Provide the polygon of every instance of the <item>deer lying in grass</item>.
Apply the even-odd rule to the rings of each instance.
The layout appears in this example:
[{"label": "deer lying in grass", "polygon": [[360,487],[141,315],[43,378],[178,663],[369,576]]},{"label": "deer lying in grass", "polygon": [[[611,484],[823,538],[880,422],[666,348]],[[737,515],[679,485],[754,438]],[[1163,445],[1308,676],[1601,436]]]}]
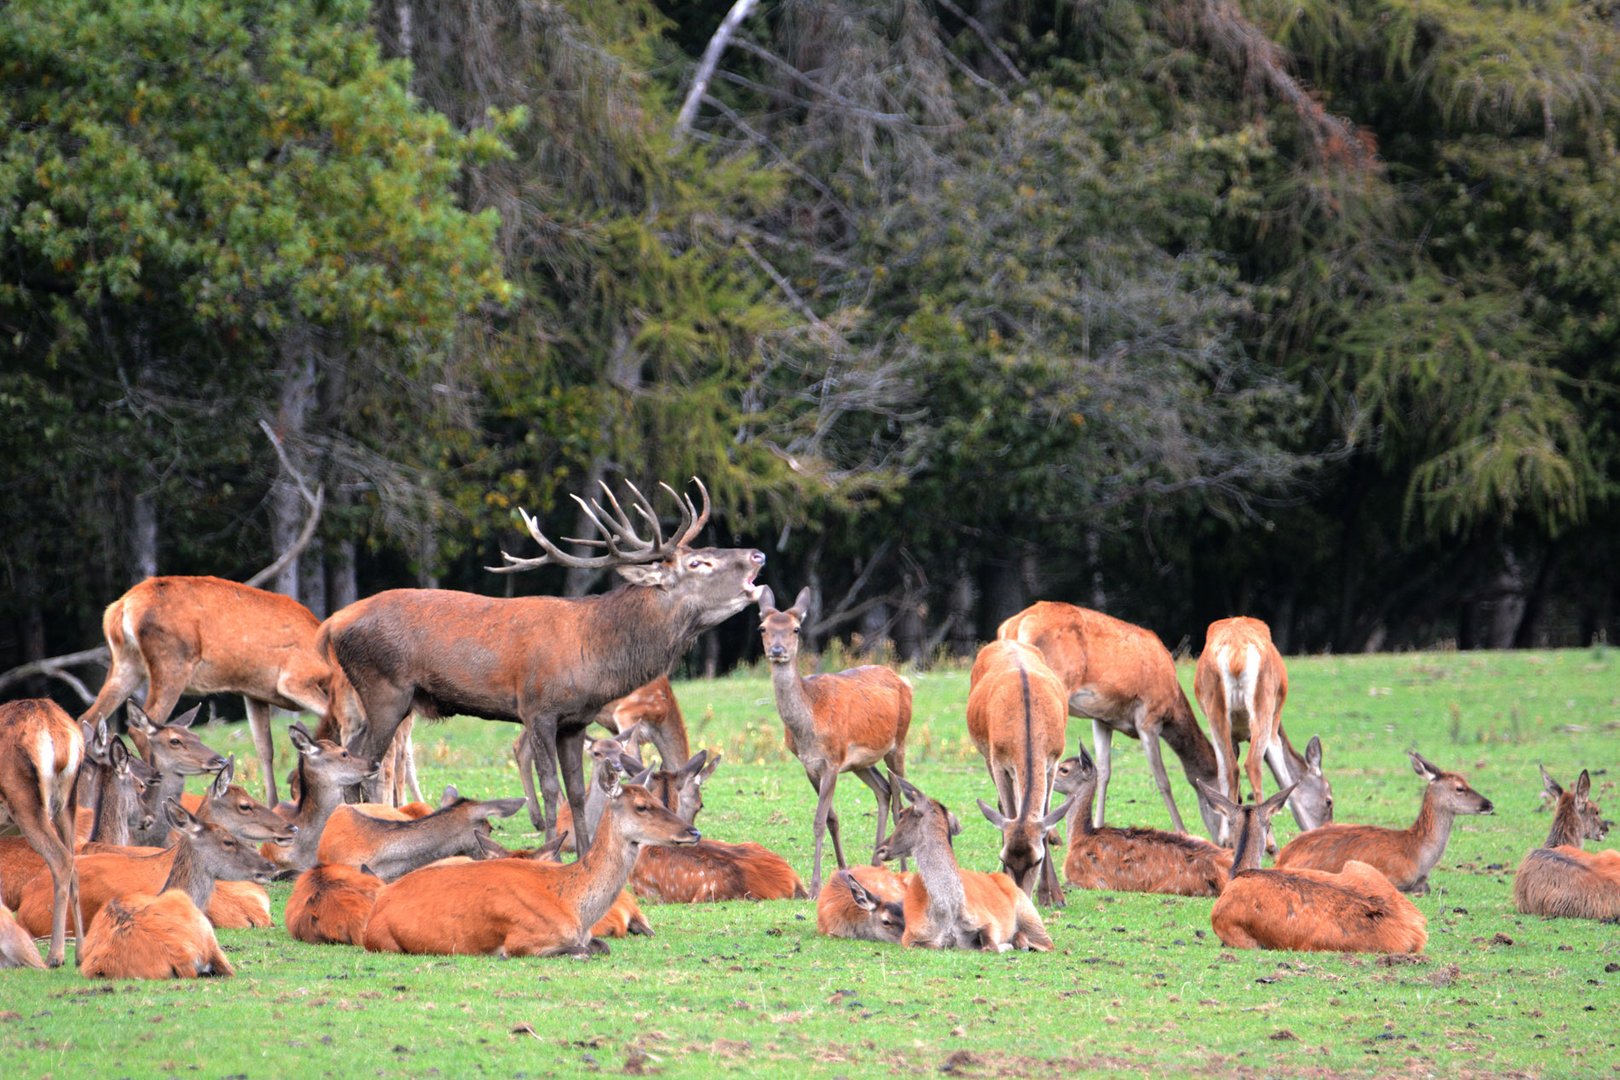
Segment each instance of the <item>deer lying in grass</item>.
[{"label": "deer lying in grass", "polygon": [[[1332,789],[1321,772],[1321,740],[1313,735],[1303,756],[1293,748],[1281,726],[1281,714],[1288,688],[1286,666],[1272,639],[1270,628],[1261,620],[1238,616],[1211,622],[1195,673],[1194,692],[1208,720],[1220,770],[1220,789],[1231,801],[1242,802],[1235,749],[1240,742],[1250,742],[1245,767],[1253,799],[1261,799],[1261,760],[1269,766],[1278,786],[1295,786],[1290,807],[1301,830],[1310,830],[1332,821]],[[1229,832],[1216,838],[1227,847],[1233,842]],[[1268,836],[1268,850],[1276,849]]]},{"label": "deer lying in grass", "polygon": [[299,828],[256,800],[240,785],[234,782],[235,758],[232,754],[203,794],[184,794],[180,800],[182,806],[201,820],[225,827],[239,840],[250,843],[270,843],[282,847],[291,847]]},{"label": "deer lying in grass", "polygon": [[790,610],[777,611],[771,589],[763,588],[758,600],[764,653],[770,663],[777,708],[784,725],[788,749],[799,759],[819,797],[814,818],[814,864],[809,892],[813,897],[820,891],[823,842],[829,831],[838,868],[846,867],[833,800],[838,775],[851,771],[874,792],[878,805],[876,846],[882,843],[891,805],[898,815],[899,798],[875,767],[882,760],[894,775],[904,775],[905,742],[911,721],[912,697],[911,685],[887,667],[867,665],[835,673],[800,677],[796,669],[800,631],[810,601],[810,590],[802,589]]},{"label": "deer lying in grass", "polygon": [[1053,944],[1031,901],[1004,873],[988,874],[959,868],[952,850],[951,838],[962,829],[954,814],[894,773],[889,779],[910,803],[898,814],[894,831],[880,846],[878,854],[885,862],[913,855],[918,863],[905,897],[902,945],[937,948],[962,948],[1005,951],[1015,948],[1049,952]]},{"label": "deer lying in grass", "polygon": [[1583,769],[1571,791],[1563,790],[1542,768],[1546,794],[1557,801],[1552,829],[1544,845],[1528,853],[1516,873],[1513,890],[1515,908],[1524,913],[1546,916],[1609,920],[1620,918],[1620,851],[1608,850],[1587,853],[1581,849],[1584,840],[1602,840],[1607,834],[1609,823],[1602,819],[1600,809],[1590,801],[1590,775]]},{"label": "deer lying in grass", "polygon": [[203,914],[213,896],[216,880],[252,880],[266,885],[275,869],[248,845],[240,842],[223,827],[198,820],[172,800],[165,805],[166,822],[179,834],[161,890],[124,893],[108,901],[91,920],[79,950],[80,971],[88,977],[160,979],[234,975],[234,969],[220,949],[210,920]]},{"label": "deer lying in grass", "polygon": [[817,899],[817,932],[827,936],[899,944],[905,928],[904,902],[912,875],[895,873],[883,867],[860,866],[840,870],[834,873]]},{"label": "deer lying in grass", "polygon": [[1408,752],[1414,771],[1428,782],[1418,818],[1412,827],[1402,830],[1367,825],[1329,824],[1294,837],[1277,855],[1276,869],[1313,869],[1336,873],[1350,860],[1365,862],[1380,871],[1401,891],[1424,896],[1429,890],[1428,875],[1445,850],[1455,815],[1492,814],[1492,801],[1477,793],[1460,774],[1443,771],[1414,752]]},{"label": "deer lying in grass", "polygon": [[299,875],[286,906],[284,920],[288,933],[296,939],[314,944],[364,944],[364,932],[377,896],[385,886],[385,882],[365,868],[341,865],[319,865]]},{"label": "deer lying in grass", "polygon": [[1091,823],[1091,806],[1097,785],[1097,771],[1089,755],[1082,749],[1081,755],[1063,760],[1057,767],[1054,789],[1071,797],[1068,806],[1068,850],[1063,873],[1070,884],[1080,888],[1196,896],[1217,896],[1226,885],[1232,869],[1232,852],[1203,839],[1184,834],[1144,828],[1095,827]]},{"label": "deer lying in grass", "polygon": [[45,969],[45,964],[31,936],[17,923],[7,907],[0,905],[0,969],[27,967]]},{"label": "deer lying in grass", "polygon": [[998,795],[998,809],[978,800],[983,815],[1004,835],[1000,856],[1003,869],[1027,895],[1033,895],[1039,878],[1039,900],[1046,906],[1063,906],[1063,894],[1047,849],[1047,832],[1064,817],[1065,808],[1050,810],[1052,776],[1064,748],[1067,714],[1065,685],[1045,663],[1038,648],[1013,641],[995,641],[981,648],[972,670],[966,713],[969,735],[985,760]]},{"label": "deer lying in grass", "polygon": [[65,959],[66,918],[72,912],[77,940],[82,940],[84,926],[74,851],[78,772],[86,754],[82,728],[58,706],[46,699],[26,699],[0,704],[0,826],[13,823],[49,868],[51,888],[48,918],[42,919],[38,928],[25,924],[35,936],[51,934],[46,964],[59,967]]},{"label": "deer lying in grass", "polygon": [[[592,928],[606,914],[627,881],[639,845],[695,844],[700,834],[671,813],[644,787],[622,784],[615,770],[605,770],[597,779],[609,801],[600,832],[583,857],[571,864],[553,867],[522,859],[501,859],[422,868],[389,885],[379,896],[366,930],[365,943],[368,950],[433,954],[562,955],[581,956],[607,951],[607,944],[592,935]],[[480,896],[481,903],[469,906],[468,896]]]},{"label": "deer lying in grass", "polygon": [[337,807],[326,823],[317,849],[317,864],[365,867],[385,882],[391,882],[420,867],[450,856],[464,855],[476,859],[484,858],[486,850],[481,841],[490,837],[490,818],[508,818],[526,806],[524,798],[481,801],[461,797],[453,786],[446,788],[439,810],[423,818],[394,821],[382,820],[348,806]]},{"label": "deer lying in grass", "polygon": [[376,762],[353,755],[333,741],[314,739],[301,724],[293,723],[288,733],[299,755],[297,803],[289,810],[277,809],[298,831],[291,847],[264,847],[263,854],[283,870],[302,870],[315,866],[322,833],[331,814],[343,804],[345,789],[374,777],[378,768]]},{"label": "deer lying in grass", "polygon": [[1287,786],[1260,805],[1236,805],[1207,785],[1204,794],[1235,823],[1233,877],[1212,908],[1211,925],[1222,942],[1230,947],[1302,951],[1421,953],[1426,943],[1426,921],[1421,912],[1374,867],[1351,859],[1339,873],[1305,869],[1259,869],[1265,843],[1267,819],[1282,807],[1292,791]]}]

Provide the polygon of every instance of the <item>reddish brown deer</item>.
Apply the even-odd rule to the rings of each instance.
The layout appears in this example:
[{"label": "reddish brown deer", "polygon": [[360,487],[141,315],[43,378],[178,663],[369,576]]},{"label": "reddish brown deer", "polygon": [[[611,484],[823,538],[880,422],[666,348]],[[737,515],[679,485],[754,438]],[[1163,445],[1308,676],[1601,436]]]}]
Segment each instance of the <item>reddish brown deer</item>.
[{"label": "reddish brown deer", "polygon": [[952,852],[951,838],[962,829],[954,814],[897,775],[888,777],[910,803],[897,816],[894,832],[880,845],[879,856],[886,862],[912,855],[918,864],[905,897],[902,945],[935,948],[960,948],[1006,951],[1014,948],[1049,952],[1053,945],[1031,901],[1004,873],[990,874],[960,869]]},{"label": "reddish brown deer", "polygon": [[[635,729],[631,728],[608,737],[585,740],[585,752],[591,764],[592,777],[604,769],[617,769],[624,774],[632,776],[645,771],[649,777],[656,775],[629,752],[635,739]],[[593,834],[607,802],[599,785],[592,783],[587,793],[585,803],[585,825]],[[565,804],[559,808],[557,825],[559,838],[567,834],[560,851],[573,852],[572,831],[573,825],[571,807]],[[526,770],[525,780],[532,781],[532,756],[526,752],[527,738],[521,734],[513,747],[522,775]],[[700,761],[683,775],[697,775],[703,770],[704,762]],[[526,796],[533,796],[533,782],[526,784]],[[694,782],[699,784],[703,781],[700,775]],[[665,770],[660,776],[672,776]]]},{"label": "reddish brown deer", "polygon": [[[556,867],[521,859],[501,859],[422,868],[389,885],[378,897],[365,933],[368,950],[436,954],[561,955],[581,956],[607,951],[606,943],[592,935],[592,928],[606,914],[628,879],[639,845],[692,844],[701,836],[660,804],[647,788],[621,784],[616,772],[607,769],[598,779],[610,799],[597,842],[576,862]],[[484,898],[473,908],[465,899],[472,894]]]},{"label": "reddish brown deer", "polygon": [[[1286,667],[1266,623],[1249,617],[1235,617],[1211,622],[1195,672],[1194,692],[1210,724],[1220,775],[1220,790],[1232,801],[1241,802],[1235,745],[1249,741],[1245,767],[1254,800],[1261,801],[1261,760],[1266,761],[1278,785],[1295,787],[1290,807],[1302,831],[1313,829],[1332,821],[1332,789],[1321,772],[1321,741],[1313,735],[1303,757],[1293,747],[1282,728],[1281,715],[1288,688]],[[1215,838],[1226,847],[1234,841],[1229,828]]]},{"label": "reddish brown deer", "polygon": [[1546,916],[1609,920],[1620,918],[1620,852],[1611,850],[1588,852],[1581,850],[1584,840],[1603,840],[1610,824],[1602,819],[1600,809],[1590,801],[1590,775],[1583,769],[1572,789],[1566,792],[1542,769],[1545,793],[1556,802],[1553,825],[1544,845],[1529,852],[1516,872],[1513,890],[1515,908],[1524,913]]},{"label": "reddish brown deer", "polygon": [[319,620],[295,599],[235,582],[207,576],[152,577],[136,585],[106,608],[102,625],[112,660],[105,684],[81,721],[95,726],[147,682],[146,712],[158,725],[165,722],[183,694],[240,693],[244,696],[251,733],[263,768],[269,806],[276,803],[270,718],[271,706],[321,715],[327,713],[329,667],[313,648]]},{"label": "reddish brown deer", "polygon": [[899,944],[905,928],[904,902],[912,874],[896,874],[883,867],[860,866],[839,870],[833,874],[817,899],[817,932],[827,936]]},{"label": "reddish brown deer", "polygon": [[261,852],[283,870],[305,870],[315,865],[322,832],[333,812],[342,804],[345,789],[375,777],[378,770],[377,762],[352,754],[336,742],[316,739],[300,724],[294,723],[289,730],[289,736],[299,754],[299,790],[297,803],[288,811],[277,810],[297,829],[294,841],[289,847],[266,846]]},{"label": "reddish brown deer", "polygon": [[[1099,782],[1093,824],[1104,824],[1108,783],[1111,773],[1111,741],[1115,732],[1139,739],[1175,830],[1186,831],[1173,797],[1158,745],[1161,737],[1179,757],[1188,780],[1219,785],[1220,772],[1213,747],[1203,733],[1176,676],[1174,660],[1152,632],[1098,612],[1068,604],[1042,601],[1011,617],[998,628],[998,639],[1018,641],[1038,648],[1067,689],[1069,714],[1091,720]],[[1200,794],[1198,806],[1210,836],[1217,836],[1222,821]]]},{"label": "reddish brown deer", "polygon": [[0,904],[0,969],[27,967],[31,968],[44,969],[45,965],[32,938],[15,920],[6,906]]},{"label": "reddish brown deer", "polygon": [[296,939],[314,944],[338,944],[363,945],[365,928],[378,895],[385,886],[384,881],[365,868],[341,865],[317,865],[299,876],[287,902],[284,921],[289,934]]},{"label": "reddish brown deer", "polygon": [[[559,766],[576,824],[584,811],[583,745],[585,728],[604,705],[667,672],[701,632],[740,611],[760,595],[754,580],[766,558],[757,550],[690,547],[710,515],[708,495],[699,482],[703,511],[665,486],[682,504],[682,518],[675,534],[665,539],[651,504],[632,487],[632,507],[653,534],[646,540],[604,485],[607,504],[578,502],[606,539],[591,542],[607,550],[596,557],[571,556],[557,548],[525,513],[528,530],[545,554],[526,560],[507,555],[503,573],[550,565],[614,568],[626,582],[612,593],[578,598],[536,597],[497,598],[440,590],[392,590],[352,604],[323,623],[317,642],[322,654],[340,666],[360,698],[362,718],[346,741],[350,749],[372,758],[386,748],[401,719],[413,709],[426,716],[464,714],[522,723],[529,736],[546,808],[531,807],[531,817],[550,839],[556,836]],[[575,828],[580,850],[589,850],[588,828]]]},{"label": "reddish brown deer", "polygon": [[152,816],[152,825],[132,831],[132,844],[160,847],[166,843],[169,830],[161,809],[165,802],[182,798],[186,777],[221,771],[227,763],[225,758],[201,742],[191,728],[200,710],[200,705],[164,724],[156,723],[138,706],[131,702],[127,706],[127,726],[136,745],[158,773],[158,784],[148,786],[145,795],[145,806]]},{"label": "reddish brown deer", "polygon": [[12,822],[49,868],[52,886],[49,926],[50,942],[46,962],[51,967],[59,967],[65,959],[66,920],[70,910],[73,914],[76,939],[82,940],[84,924],[74,857],[74,821],[77,798],[77,776],[86,753],[81,727],[58,706],[46,699],[26,699],[0,704],[0,826]]},{"label": "reddish brown deer", "polygon": [[200,819],[227,828],[238,840],[252,844],[268,842],[283,847],[291,847],[299,828],[256,800],[234,781],[234,755],[232,755],[202,795],[186,794],[180,798],[181,805]]},{"label": "reddish brown deer", "polygon": [[1414,752],[1407,753],[1416,772],[1428,782],[1418,818],[1412,827],[1403,830],[1366,825],[1329,824],[1294,837],[1277,855],[1276,868],[1307,869],[1337,872],[1351,859],[1364,862],[1380,870],[1400,891],[1424,896],[1429,890],[1428,875],[1445,850],[1456,815],[1493,814],[1492,802],[1472,789],[1461,774],[1441,770]]},{"label": "reddish brown deer", "polygon": [[1338,872],[1303,869],[1259,869],[1266,838],[1266,819],[1282,807],[1291,792],[1285,787],[1261,804],[1236,805],[1209,786],[1204,793],[1235,822],[1236,835],[1232,878],[1213,906],[1210,922],[1221,942],[1231,947],[1300,951],[1420,953],[1427,942],[1425,917],[1378,869],[1352,859]]},{"label": "reddish brown deer", "polygon": [[1089,755],[1082,749],[1081,754],[1058,763],[1054,789],[1070,796],[1068,818],[1069,845],[1064,868],[1065,879],[1082,889],[1143,892],[1190,896],[1217,896],[1231,876],[1232,852],[1213,843],[1186,834],[1143,828],[1094,827],[1091,823],[1091,805],[1097,782],[1097,771]]},{"label": "reddish brown deer", "polygon": [[824,840],[830,831],[837,867],[846,868],[833,798],[838,775],[850,771],[871,789],[878,803],[875,848],[883,842],[890,809],[899,814],[899,797],[875,767],[882,760],[893,774],[904,776],[905,742],[911,721],[912,692],[905,680],[885,666],[867,665],[835,673],[800,677],[796,668],[800,634],[810,598],[810,590],[801,590],[793,606],[785,611],[776,610],[774,594],[766,587],[759,597],[760,625],[765,655],[770,664],[778,712],[783,721],[788,749],[799,759],[819,797],[814,818],[814,864],[809,894],[819,894]]},{"label": "reddish brown deer", "polygon": [[[653,936],[654,931],[629,888],[623,888],[605,913],[591,929],[591,936],[599,938],[622,938],[632,935]],[[509,853],[509,857],[529,859],[540,863],[553,864],[560,862],[560,854],[566,834],[559,833],[559,838],[534,851]],[[641,854],[651,850],[664,850],[661,848],[643,848]]]},{"label": "reddish brown deer", "polygon": [[1063,906],[1063,894],[1047,846],[1047,831],[1063,819],[1067,808],[1050,809],[1053,774],[1065,745],[1067,695],[1062,681],[1047,667],[1038,649],[1015,641],[996,641],[981,649],[972,670],[966,715],[969,734],[984,757],[998,795],[998,810],[979,800],[982,813],[1002,834],[1001,866],[1026,895],[1033,895],[1039,878],[1039,898],[1042,905]]},{"label": "reddish brown deer", "polygon": [[485,850],[479,841],[490,836],[490,819],[509,817],[525,807],[524,799],[476,800],[461,797],[454,787],[447,788],[440,809],[424,818],[399,821],[380,820],[350,806],[338,807],[326,823],[316,853],[317,864],[366,867],[385,882],[391,882],[420,867],[450,856],[464,855],[476,859],[483,859]]},{"label": "reddish brown deer", "polygon": [[178,834],[161,891],[154,895],[144,890],[111,898],[92,919],[79,951],[80,971],[88,977],[119,978],[193,978],[201,975],[230,976],[234,970],[218,946],[212,925],[203,913],[210,905],[217,880],[270,882],[274,867],[220,826],[197,820],[172,800],[165,807],[167,821]]}]

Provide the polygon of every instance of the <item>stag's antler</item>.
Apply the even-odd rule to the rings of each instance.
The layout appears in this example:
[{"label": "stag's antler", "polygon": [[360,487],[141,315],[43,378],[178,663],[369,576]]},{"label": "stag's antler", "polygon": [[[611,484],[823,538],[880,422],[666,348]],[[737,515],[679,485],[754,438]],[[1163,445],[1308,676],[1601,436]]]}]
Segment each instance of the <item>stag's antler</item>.
[{"label": "stag's antler", "polygon": [[593,498],[588,502],[576,495],[570,496],[601,535],[602,539],[564,538],[564,542],[605,549],[605,554],[587,557],[572,555],[560,549],[543,534],[536,519],[523,509],[519,511],[528,532],[545,553],[539,557],[520,558],[503,551],[504,566],[485,568],[496,573],[520,572],[546,565],[559,565],[576,568],[597,568],[662,561],[689,544],[707,522],[710,511],[709,495],[701,481],[693,477],[702,497],[703,509],[699,512],[691,499],[661,482],[659,486],[676,500],[681,512],[681,521],[673,536],[665,538],[652,504],[634,484],[626,481],[631,508],[651,529],[652,539],[643,538],[637,531],[633,522],[605,482],[599,483],[607,505]]}]

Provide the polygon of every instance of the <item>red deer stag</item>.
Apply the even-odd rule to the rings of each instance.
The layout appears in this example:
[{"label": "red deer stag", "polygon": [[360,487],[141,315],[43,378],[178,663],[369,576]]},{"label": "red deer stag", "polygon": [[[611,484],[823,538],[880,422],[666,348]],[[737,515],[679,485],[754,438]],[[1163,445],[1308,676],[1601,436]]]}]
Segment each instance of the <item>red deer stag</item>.
[{"label": "red deer stag", "polygon": [[[606,553],[591,557],[572,556],[557,548],[526,513],[523,520],[545,554],[528,560],[509,556],[497,572],[523,571],[547,565],[613,568],[627,581],[611,593],[577,598],[539,597],[498,598],[441,590],[393,590],[359,601],[328,619],[318,635],[318,649],[341,668],[361,700],[360,719],[346,741],[350,748],[370,758],[385,750],[398,724],[413,709],[426,716],[464,714],[522,723],[529,737],[546,808],[531,807],[531,818],[553,840],[559,803],[558,768],[577,824],[584,810],[583,745],[586,727],[603,706],[668,671],[701,631],[728,619],[759,597],[754,580],[766,558],[757,550],[690,547],[709,517],[709,495],[699,482],[703,509],[664,486],[681,504],[681,523],[666,539],[651,504],[631,485],[632,507],[653,535],[645,539],[604,484],[603,493],[611,509],[575,498],[606,539],[590,541]],[[575,828],[579,850],[589,851],[588,828]]]},{"label": "red deer stag", "polygon": [[1426,921],[1421,912],[1374,867],[1351,859],[1338,872],[1304,869],[1259,869],[1266,838],[1266,820],[1283,806],[1291,791],[1286,786],[1262,804],[1237,805],[1206,785],[1206,795],[1233,820],[1236,832],[1232,878],[1213,906],[1210,923],[1221,941],[1229,947],[1300,951],[1420,953],[1427,942]]},{"label": "red deer stag", "polygon": [[233,975],[234,970],[220,949],[211,923],[203,913],[210,905],[217,880],[269,882],[274,868],[248,845],[239,842],[225,828],[198,820],[173,801],[165,804],[166,818],[178,835],[168,873],[156,896],[144,891],[122,894],[108,901],[91,920],[79,951],[80,971],[88,977],[161,979]]},{"label": "red deer stag", "polygon": [[911,876],[896,874],[883,867],[859,866],[836,871],[817,899],[817,931],[825,936],[899,944],[905,928],[904,903]]},{"label": "red deer stag", "polygon": [[1552,829],[1544,845],[1528,853],[1517,871],[1512,894],[1516,908],[1523,913],[1546,916],[1610,920],[1620,918],[1620,852],[1611,850],[1588,852],[1580,850],[1585,839],[1602,840],[1606,835],[1610,824],[1602,819],[1600,809],[1590,801],[1590,775],[1583,769],[1571,791],[1563,790],[1542,768],[1546,794],[1554,800],[1556,807]]},{"label": "red deer stag", "polygon": [[1493,814],[1492,802],[1475,791],[1461,774],[1443,771],[1414,752],[1408,753],[1415,772],[1428,782],[1415,825],[1403,830],[1366,825],[1330,824],[1294,837],[1277,855],[1275,868],[1306,869],[1336,872],[1352,859],[1377,868],[1401,891],[1424,896],[1429,890],[1428,875],[1445,850],[1456,815]]},{"label": "red deer stag", "polygon": [[147,682],[146,712],[159,726],[166,721],[182,694],[241,693],[245,699],[250,729],[264,774],[269,806],[276,803],[270,713],[271,706],[323,716],[328,710],[329,667],[313,648],[319,619],[292,597],[205,575],[152,577],[136,585],[106,608],[101,625],[112,657],[109,673],[96,699],[80,719],[94,727]]},{"label": "red deer stag", "polygon": [[385,886],[384,881],[365,868],[342,865],[317,865],[299,876],[286,905],[284,921],[289,934],[296,939],[314,944],[340,944],[363,945],[365,928],[378,895]]},{"label": "red deer stag", "polygon": [[951,837],[961,832],[956,816],[897,775],[888,777],[910,803],[897,816],[894,832],[879,846],[879,856],[886,862],[912,855],[917,864],[905,897],[902,945],[935,948],[961,948],[1006,951],[1014,948],[1049,952],[1053,943],[1031,901],[1004,873],[989,874],[959,868],[952,849]]},{"label": "red deer stag", "polygon": [[82,940],[84,926],[74,854],[74,821],[77,798],[77,776],[86,751],[81,727],[58,706],[46,699],[26,699],[0,704],[0,825],[14,824],[31,847],[45,862],[51,874],[52,894],[49,924],[50,942],[46,961],[50,967],[59,967],[65,959],[66,922],[70,910],[74,917],[76,940]]},{"label": "red deer stag", "polygon": [[480,841],[490,836],[490,818],[507,818],[525,807],[523,798],[481,801],[461,797],[454,787],[447,787],[439,810],[423,818],[398,821],[381,820],[351,806],[338,807],[325,825],[317,850],[317,864],[365,867],[387,883],[440,859],[461,855],[481,859],[486,850]]},{"label": "red deer stag", "polygon": [[283,870],[307,870],[316,864],[318,847],[326,824],[335,810],[343,804],[343,794],[347,788],[374,778],[379,770],[376,762],[353,754],[336,742],[313,738],[301,724],[294,723],[289,730],[289,736],[299,754],[298,802],[289,810],[277,809],[297,830],[291,847],[276,848],[266,845],[262,853]]},{"label": "red deer stag", "polygon": [[[389,885],[379,896],[366,929],[365,943],[368,950],[431,954],[565,955],[582,956],[608,949],[591,931],[623,890],[640,845],[692,844],[701,836],[664,807],[645,787],[621,784],[616,771],[606,770],[598,778],[610,800],[597,841],[574,863],[555,867],[523,859],[501,859],[422,868]],[[468,895],[483,898],[477,906],[467,904]]]},{"label": "red deer stag", "polygon": [[824,839],[830,833],[838,868],[846,868],[833,798],[838,775],[850,771],[873,791],[878,805],[875,847],[883,842],[890,809],[899,814],[900,799],[875,766],[884,761],[892,774],[904,776],[905,742],[911,721],[912,690],[906,681],[885,666],[867,665],[835,673],[800,677],[796,668],[801,629],[810,599],[810,590],[801,590],[793,606],[785,611],[776,610],[772,590],[765,588],[758,599],[765,656],[770,663],[777,709],[783,722],[788,749],[799,759],[819,796],[814,819],[814,866],[809,890],[812,898],[819,893]]},{"label": "red deer stag", "polygon": [[[1103,825],[1111,766],[1111,739],[1116,732],[1139,739],[1175,830],[1186,831],[1173,797],[1158,745],[1161,736],[1179,758],[1189,782],[1219,783],[1219,769],[1214,749],[1203,733],[1177,679],[1174,662],[1160,640],[1150,631],[1095,611],[1063,603],[1041,601],[1010,618],[998,628],[998,639],[1018,641],[1036,647],[1067,689],[1069,714],[1091,720],[1099,782],[1093,824]],[[1199,809],[1210,837],[1218,835],[1222,820],[1199,793]]]},{"label": "red deer stag", "polygon": [[[1241,802],[1235,749],[1238,742],[1250,742],[1245,767],[1254,800],[1261,800],[1261,760],[1265,760],[1279,786],[1294,786],[1290,808],[1302,831],[1313,829],[1332,821],[1332,789],[1321,772],[1321,740],[1313,735],[1303,757],[1293,747],[1282,728],[1281,714],[1288,687],[1286,667],[1266,623],[1249,617],[1235,617],[1211,622],[1195,672],[1194,693],[1208,719],[1220,773],[1220,790],[1233,802]],[[1223,829],[1217,840],[1230,847],[1233,839],[1230,829]]]},{"label": "red deer stag", "polygon": [[1206,840],[1181,833],[1143,828],[1094,827],[1091,823],[1091,806],[1097,783],[1097,770],[1089,755],[1082,749],[1081,754],[1058,764],[1054,789],[1070,796],[1068,822],[1069,844],[1063,875],[1074,886],[1085,889],[1142,892],[1190,896],[1218,896],[1231,876],[1232,852]]},{"label": "red deer stag", "polygon": [[985,760],[998,795],[998,810],[979,800],[982,813],[1002,834],[1001,866],[1026,895],[1033,895],[1039,878],[1039,898],[1042,905],[1063,906],[1063,894],[1047,849],[1047,831],[1062,820],[1068,807],[1050,808],[1053,774],[1065,746],[1066,696],[1064,685],[1047,666],[1037,648],[1012,641],[996,641],[981,648],[972,671],[966,712],[969,735]]}]

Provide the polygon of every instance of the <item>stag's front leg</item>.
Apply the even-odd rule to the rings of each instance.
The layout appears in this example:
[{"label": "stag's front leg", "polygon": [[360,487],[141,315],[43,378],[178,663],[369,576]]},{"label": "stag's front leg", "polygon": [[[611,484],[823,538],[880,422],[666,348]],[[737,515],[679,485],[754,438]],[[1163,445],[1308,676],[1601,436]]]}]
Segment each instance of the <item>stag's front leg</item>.
[{"label": "stag's front leg", "polygon": [[576,850],[582,859],[590,846],[590,837],[585,808],[586,784],[583,765],[583,749],[586,736],[585,726],[581,726],[557,736],[557,745],[562,771],[563,783],[570,806],[572,815]]},{"label": "stag's front leg", "polygon": [[527,741],[534,772],[542,797],[542,820],[536,825],[544,831],[548,842],[556,839],[556,824],[562,797],[558,776],[557,720],[556,715],[541,715],[525,723]]},{"label": "stag's front leg", "polygon": [[1141,743],[1149,762],[1153,777],[1172,820],[1174,830],[1182,833],[1186,831],[1173,797],[1169,780],[1161,756],[1158,733],[1153,728],[1139,729]]}]

